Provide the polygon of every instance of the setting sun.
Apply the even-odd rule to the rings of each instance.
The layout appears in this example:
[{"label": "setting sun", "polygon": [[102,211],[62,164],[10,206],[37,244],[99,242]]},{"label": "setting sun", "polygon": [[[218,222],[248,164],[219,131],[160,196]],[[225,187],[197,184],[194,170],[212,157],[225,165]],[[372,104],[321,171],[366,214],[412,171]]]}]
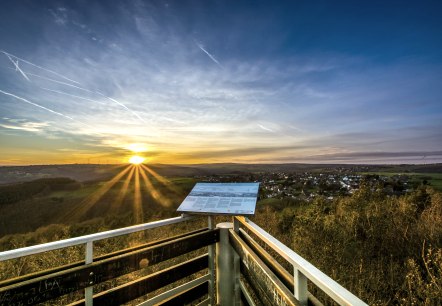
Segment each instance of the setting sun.
[{"label": "setting sun", "polygon": [[145,159],[145,158],[138,156],[134,156],[130,157],[129,161],[132,165],[133,164],[137,165],[142,163]]}]

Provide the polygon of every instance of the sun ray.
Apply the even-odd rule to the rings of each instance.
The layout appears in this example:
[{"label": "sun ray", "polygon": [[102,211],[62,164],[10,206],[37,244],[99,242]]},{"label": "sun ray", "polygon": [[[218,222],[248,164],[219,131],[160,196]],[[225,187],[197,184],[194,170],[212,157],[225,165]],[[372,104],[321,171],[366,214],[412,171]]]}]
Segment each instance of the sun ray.
[{"label": "sun ray", "polygon": [[109,211],[114,213],[118,213],[118,210],[121,206],[126,195],[128,190],[129,184],[133,176],[135,171],[135,167],[132,166],[130,172],[126,178],[116,198],[112,203],[110,208]]},{"label": "sun ray", "polygon": [[154,177],[157,181],[171,192],[175,193],[175,195],[181,196],[182,194],[182,190],[173,184],[171,181],[160,175],[156,172],[143,164],[141,164],[141,167]]},{"label": "sun ray", "polygon": [[96,191],[84,199],[78,206],[74,206],[72,209],[62,216],[61,221],[66,221],[69,219],[73,220],[77,220],[88,212],[103,196],[105,194],[127,173],[128,173],[132,166],[128,166],[116,175],[110,180],[108,181]]},{"label": "sun ray", "polygon": [[146,174],[143,166],[140,170],[141,176],[145,185],[146,189],[157,202],[163,206],[168,207],[172,204],[171,203],[169,199],[165,197],[162,193],[157,190],[156,190],[151,181]]},{"label": "sun ray", "polygon": [[142,202],[140,184],[140,175],[139,171],[140,167],[135,166],[135,176],[134,197],[134,204],[133,202],[134,218],[135,224],[137,224],[142,223],[144,218],[144,214],[142,206]]}]

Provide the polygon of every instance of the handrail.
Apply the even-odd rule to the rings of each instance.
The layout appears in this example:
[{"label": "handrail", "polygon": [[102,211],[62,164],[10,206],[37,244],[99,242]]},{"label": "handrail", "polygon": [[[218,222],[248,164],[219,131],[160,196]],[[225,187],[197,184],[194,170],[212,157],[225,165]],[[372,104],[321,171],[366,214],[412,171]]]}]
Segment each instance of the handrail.
[{"label": "handrail", "polygon": [[304,275],[313,283],[335,301],[341,305],[368,305],[361,300],[328,276],[281,242],[250,220],[244,217],[234,217],[237,220],[249,230],[261,239],[275,251],[291,264]]},{"label": "handrail", "polygon": [[180,215],[182,216],[146,223],[127,227],[98,233],[51,242],[17,249],[0,252],[0,262],[3,261],[40,253],[71,246],[88,243],[95,241],[119,236],[141,231],[190,220],[194,218],[191,215]]}]

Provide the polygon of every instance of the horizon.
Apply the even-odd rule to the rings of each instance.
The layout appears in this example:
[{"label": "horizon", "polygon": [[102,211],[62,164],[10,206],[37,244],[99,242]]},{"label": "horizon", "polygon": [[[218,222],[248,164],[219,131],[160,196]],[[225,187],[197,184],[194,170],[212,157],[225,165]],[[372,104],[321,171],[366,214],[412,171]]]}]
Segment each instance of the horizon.
[{"label": "horizon", "polygon": [[[141,163],[142,165],[149,166],[176,166],[178,167],[185,166],[224,165],[249,165],[253,166],[276,165],[304,165],[327,166],[394,166],[400,165],[409,166],[432,166],[442,164],[442,162],[402,163],[398,161],[393,163],[319,163],[303,163],[295,162],[267,163],[238,163],[230,162],[208,163],[183,163],[179,164],[165,163]],[[45,166],[69,166],[73,165],[84,166],[90,165],[91,166],[119,166],[130,165],[133,163],[127,162],[121,163],[84,163],[46,164],[19,164],[9,165],[11,164],[4,165],[0,164],[0,167],[22,167]]]},{"label": "horizon", "polygon": [[43,3],[6,1],[0,14],[0,166],[86,164],[103,161],[107,164],[124,164],[135,155],[143,156],[147,164],[181,165],[226,163],[249,164],[348,164],[357,165],[430,164],[442,162],[442,21],[438,16],[442,3],[435,1],[420,3],[356,3],[345,1],[339,3],[307,2],[269,4],[261,1],[252,5],[248,2],[138,1],[133,3],[96,1],[47,1]]}]

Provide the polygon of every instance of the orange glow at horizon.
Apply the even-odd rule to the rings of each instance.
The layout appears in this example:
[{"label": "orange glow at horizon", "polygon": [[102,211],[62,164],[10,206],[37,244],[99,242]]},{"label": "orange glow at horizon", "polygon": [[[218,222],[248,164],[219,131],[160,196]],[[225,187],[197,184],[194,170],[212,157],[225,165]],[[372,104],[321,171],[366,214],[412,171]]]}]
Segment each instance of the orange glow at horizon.
[{"label": "orange glow at horizon", "polygon": [[146,158],[139,156],[135,155],[129,158],[129,163],[136,165],[138,165],[142,163],[145,159]]}]

